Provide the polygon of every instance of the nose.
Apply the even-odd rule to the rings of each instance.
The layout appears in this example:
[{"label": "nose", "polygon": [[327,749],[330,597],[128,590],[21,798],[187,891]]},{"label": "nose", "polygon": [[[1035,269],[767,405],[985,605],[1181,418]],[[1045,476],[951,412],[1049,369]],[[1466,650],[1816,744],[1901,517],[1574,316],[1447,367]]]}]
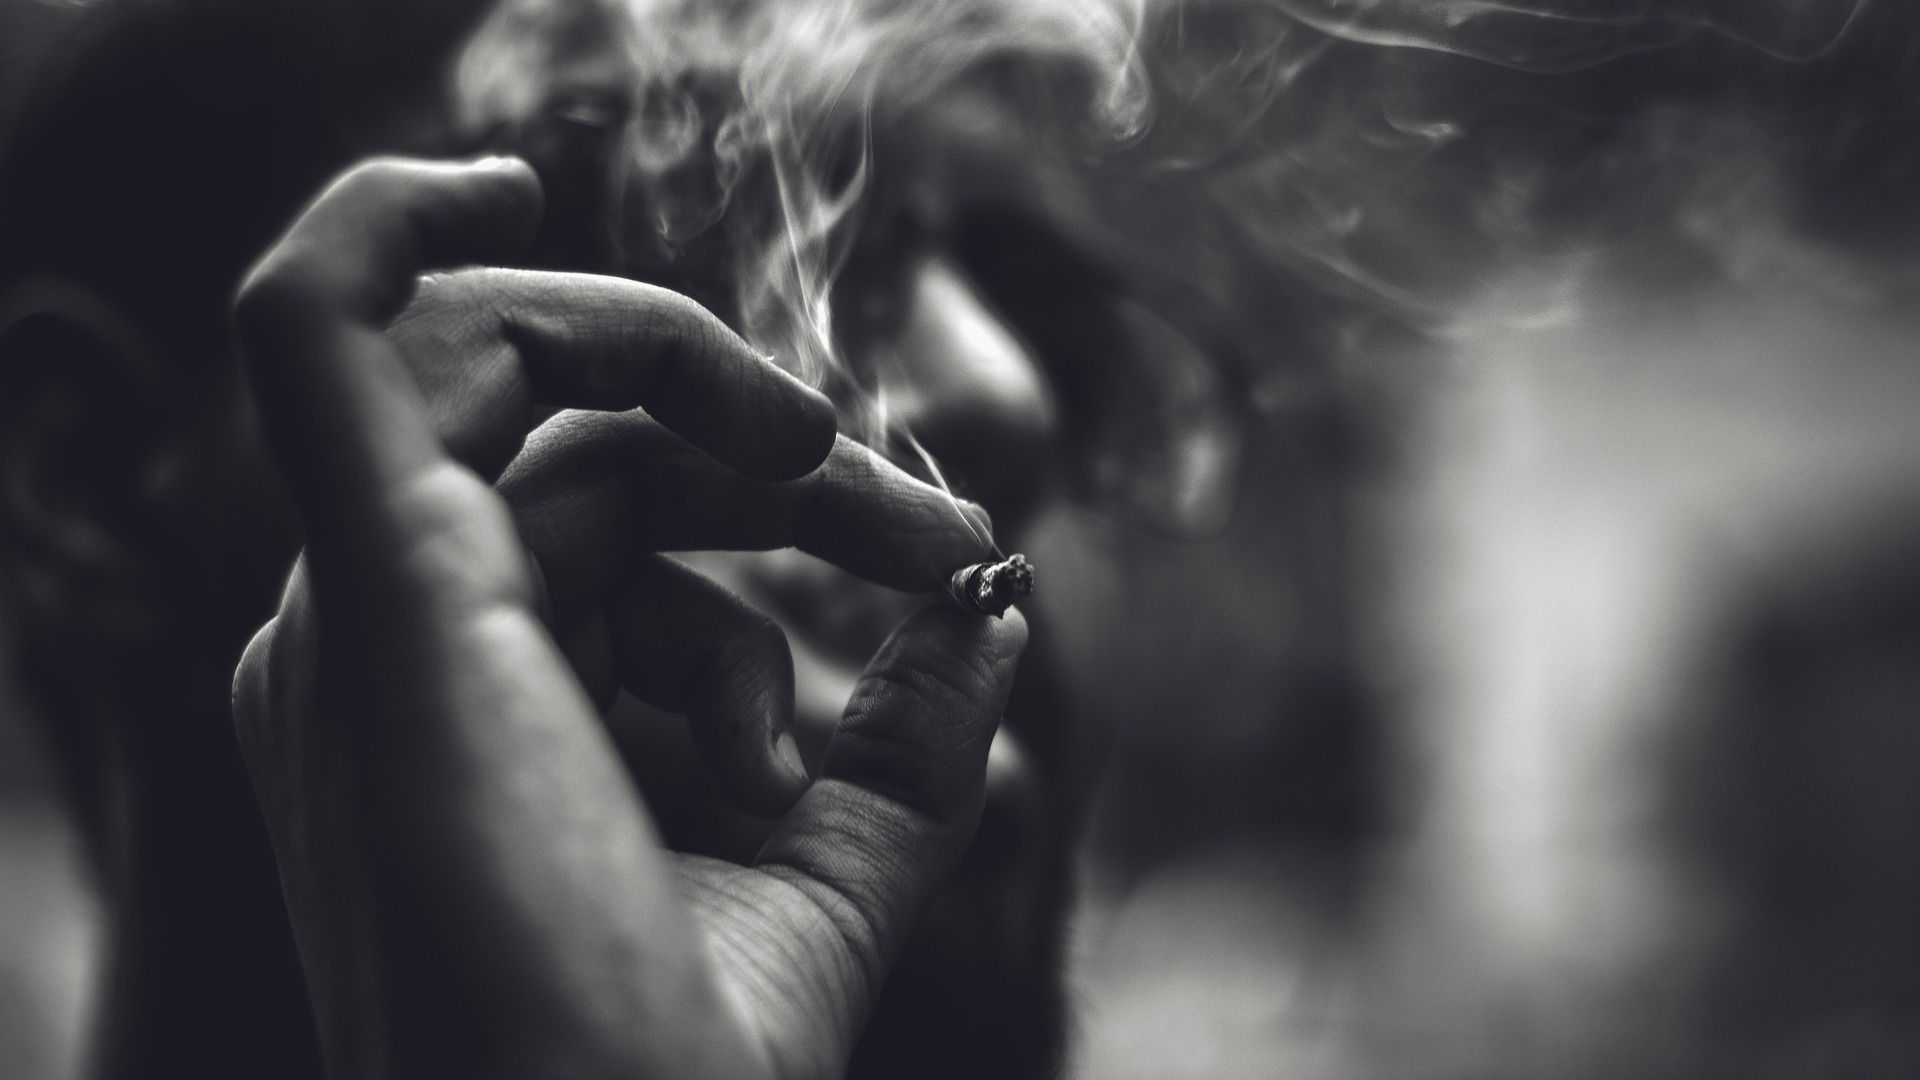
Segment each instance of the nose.
[{"label": "nose", "polygon": [[[903,309],[895,332],[871,346],[870,362],[891,423],[915,438],[956,493],[986,505],[1002,531],[1011,530],[1033,509],[1045,485],[1047,452],[1056,424],[1056,410],[1050,387],[1028,348],[990,306],[955,264],[941,254],[928,254],[909,265],[902,293]],[[925,463],[910,458],[902,464],[923,472]]]}]

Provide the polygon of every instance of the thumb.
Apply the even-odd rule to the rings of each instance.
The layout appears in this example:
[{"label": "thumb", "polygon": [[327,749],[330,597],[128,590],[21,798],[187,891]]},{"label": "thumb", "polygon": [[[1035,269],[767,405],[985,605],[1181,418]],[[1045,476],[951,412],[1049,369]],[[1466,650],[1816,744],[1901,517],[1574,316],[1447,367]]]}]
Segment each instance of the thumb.
[{"label": "thumb", "polygon": [[832,948],[801,950],[797,989],[835,1002],[841,1061],[850,1051],[896,954],[966,851],[982,812],[988,751],[1007,699],[1028,628],[1017,610],[997,620],[936,606],[923,609],[903,623],[868,666],[829,747],[820,775],[763,848],[755,867],[785,879],[809,895],[831,922]]}]

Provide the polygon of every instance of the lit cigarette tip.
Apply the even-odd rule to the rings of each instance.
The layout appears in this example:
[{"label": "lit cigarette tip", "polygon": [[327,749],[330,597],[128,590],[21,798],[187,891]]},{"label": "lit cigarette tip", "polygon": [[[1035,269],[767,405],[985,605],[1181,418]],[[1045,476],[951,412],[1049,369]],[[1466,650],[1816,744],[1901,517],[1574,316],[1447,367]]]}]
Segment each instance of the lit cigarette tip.
[{"label": "lit cigarette tip", "polygon": [[1034,569],[1023,554],[1015,554],[1002,561],[971,564],[954,571],[947,584],[947,594],[950,600],[964,610],[1000,618],[1018,599],[1031,595],[1034,590]]}]

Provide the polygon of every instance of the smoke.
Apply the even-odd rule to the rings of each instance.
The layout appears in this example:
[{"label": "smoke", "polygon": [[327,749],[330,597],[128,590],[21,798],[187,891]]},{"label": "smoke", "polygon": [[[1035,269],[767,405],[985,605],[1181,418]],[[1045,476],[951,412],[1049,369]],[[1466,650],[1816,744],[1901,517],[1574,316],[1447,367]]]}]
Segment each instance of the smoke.
[{"label": "smoke", "polygon": [[[1172,169],[1195,214],[1216,213],[1269,263],[1367,309],[1431,334],[1451,337],[1494,281],[1530,294],[1507,306],[1526,321],[1575,319],[1594,279],[1639,280],[1657,290],[1772,277],[1859,303],[1910,287],[1911,271],[1875,259],[1910,247],[1914,182],[1915,24],[1908,10],[1852,0],[1768,0],[1758,3],[1522,0],[1512,3],[1369,0],[1276,0],[1269,4],[1187,4],[1143,37],[1142,52],[1155,75],[1156,109],[1200,114],[1179,133],[1150,132],[1140,149],[1160,154],[1142,167]],[[1260,65],[1224,81],[1265,103],[1256,116],[1216,83],[1233,68],[1223,58]]]},{"label": "smoke", "polygon": [[846,254],[852,220],[868,185],[873,124],[904,114],[981,63],[1012,53],[1075,65],[1089,78],[1086,122],[1120,142],[1145,125],[1148,103],[1135,49],[1142,12],[1130,0],[505,0],[465,50],[455,78],[461,123],[476,130],[525,120],[559,96],[588,89],[615,94],[628,105],[619,170],[627,219],[614,224],[636,260],[645,263],[716,259],[700,246],[717,244],[733,291],[731,315],[749,339],[816,386],[844,366],[832,334],[831,287]]},{"label": "smoke", "polygon": [[1274,5],[1299,22],[1334,37],[1367,44],[1447,52],[1530,72],[1549,73],[1577,70],[1633,53],[1674,46],[1700,30],[1721,34],[1783,59],[1806,60],[1825,54],[1839,41],[1866,1],[1808,2],[1801,0],[1409,0],[1274,0]]},{"label": "smoke", "polygon": [[[1079,223],[1088,246],[1113,254],[1122,278],[1220,277],[1223,257],[1181,236],[1213,235],[1258,263],[1427,334],[1448,335],[1493,280],[1537,282],[1520,318],[1577,317],[1577,281],[1640,259],[1648,280],[1735,280],[1778,274],[1855,300],[1878,295],[1890,278],[1860,254],[1910,203],[1915,19],[1898,6],[1847,0],[503,0],[463,53],[454,84],[461,121],[473,131],[523,121],[563,96],[591,91],[617,103],[622,131],[614,222],[627,268],[649,277],[668,269],[725,283],[727,315],[753,343],[818,386],[845,375],[830,299],[876,177],[873,144],[988,67],[1023,66],[1072,91],[1029,97],[1036,82],[1003,82],[996,118],[1009,172],[1043,214]],[[1135,212],[1114,214],[1110,191],[1125,191]]]}]

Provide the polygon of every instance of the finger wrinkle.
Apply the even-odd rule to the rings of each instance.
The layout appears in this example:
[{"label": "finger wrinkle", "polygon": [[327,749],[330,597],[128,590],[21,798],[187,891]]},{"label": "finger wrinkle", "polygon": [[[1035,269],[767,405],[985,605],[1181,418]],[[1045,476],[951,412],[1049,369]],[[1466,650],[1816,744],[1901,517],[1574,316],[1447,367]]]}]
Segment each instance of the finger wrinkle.
[{"label": "finger wrinkle", "polygon": [[[862,678],[873,682],[873,707],[898,710],[902,719],[927,711],[937,714],[978,711],[981,702],[1004,696],[1024,641],[1023,628],[1005,627],[1002,621],[931,606],[916,614],[915,621],[895,633]],[[888,701],[882,707],[882,694],[889,687],[896,687],[910,696],[907,703]],[[946,626],[928,626],[935,620],[947,621]],[[855,703],[862,703],[862,695],[856,694]]]},{"label": "finger wrinkle", "polygon": [[[917,876],[896,866],[860,857],[873,845],[875,836],[860,826],[884,827],[881,822],[820,821],[801,835],[784,838],[790,854],[764,854],[753,867],[782,881],[804,894],[833,930],[865,989],[880,987],[899,944],[888,942],[886,909],[899,906],[897,882],[913,882]],[[893,850],[906,850],[897,843]]]},{"label": "finger wrinkle", "polygon": [[[815,1078],[838,1074],[857,1031],[873,988],[822,904],[784,874],[764,873],[689,855],[682,879],[692,885],[691,903],[708,914],[702,921],[725,990],[736,997],[743,1022],[759,1041],[768,1077]],[[758,919],[739,918],[742,909],[758,914]],[[820,1039],[821,1032],[834,1032],[835,1038]],[[799,1058],[796,1051],[810,1048],[812,1052]]]},{"label": "finger wrinkle", "polygon": [[910,751],[904,754],[897,741],[867,733],[836,733],[821,777],[850,783],[921,819],[928,827],[972,829],[980,814],[984,792],[986,751],[991,735],[985,739],[975,738],[940,755]]}]

